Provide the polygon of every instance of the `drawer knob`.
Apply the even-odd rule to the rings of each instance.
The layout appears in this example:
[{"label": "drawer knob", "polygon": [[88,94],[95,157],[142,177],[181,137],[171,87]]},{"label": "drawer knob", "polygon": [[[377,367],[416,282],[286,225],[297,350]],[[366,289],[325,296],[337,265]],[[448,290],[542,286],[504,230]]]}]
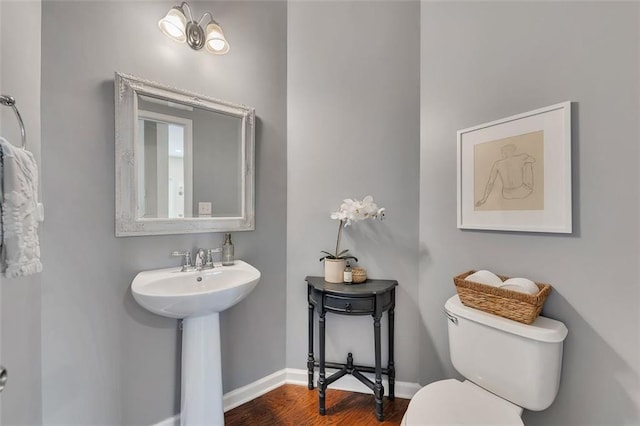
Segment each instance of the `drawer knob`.
[{"label": "drawer knob", "polygon": [[346,312],[350,312],[352,311],[352,307],[351,303],[346,303],[345,307],[346,311]]}]

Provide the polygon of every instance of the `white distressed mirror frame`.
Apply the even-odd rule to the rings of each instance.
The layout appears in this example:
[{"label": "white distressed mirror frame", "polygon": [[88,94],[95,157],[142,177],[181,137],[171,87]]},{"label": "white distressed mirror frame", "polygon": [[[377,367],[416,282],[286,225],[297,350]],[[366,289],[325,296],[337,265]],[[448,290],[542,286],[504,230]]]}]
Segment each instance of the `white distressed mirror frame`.
[{"label": "white distressed mirror frame", "polygon": [[[255,138],[255,112],[252,108],[223,101],[199,94],[171,87],[125,74],[116,72],[115,77],[115,167],[116,191],[115,233],[116,237],[217,232],[244,231],[255,230],[255,177],[254,160]],[[136,150],[135,137],[138,118],[138,94],[161,98],[195,107],[219,112],[242,119],[241,131],[243,164],[242,180],[241,215],[236,217],[188,218],[173,219],[169,218],[139,218],[137,212],[137,171],[135,166]]]}]

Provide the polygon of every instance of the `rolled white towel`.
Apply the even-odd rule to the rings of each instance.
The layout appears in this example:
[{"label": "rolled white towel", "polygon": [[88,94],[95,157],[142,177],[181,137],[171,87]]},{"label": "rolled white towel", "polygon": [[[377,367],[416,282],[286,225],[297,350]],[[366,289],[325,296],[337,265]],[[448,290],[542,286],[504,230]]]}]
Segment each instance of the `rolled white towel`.
[{"label": "rolled white towel", "polygon": [[532,281],[528,279],[524,278],[511,278],[504,281],[499,287],[505,289],[516,291],[529,294],[538,294],[539,290],[538,286]]},{"label": "rolled white towel", "polygon": [[487,270],[480,270],[466,277],[464,280],[478,283],[492,286],[497,287],[501,286],[503,283],[501,279],[495,274]]}]

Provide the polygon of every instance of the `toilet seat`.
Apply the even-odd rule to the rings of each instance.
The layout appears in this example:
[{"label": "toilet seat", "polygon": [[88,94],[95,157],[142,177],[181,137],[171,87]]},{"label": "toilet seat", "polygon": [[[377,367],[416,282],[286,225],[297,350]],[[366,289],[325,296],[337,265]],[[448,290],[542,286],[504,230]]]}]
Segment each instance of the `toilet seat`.
[{"label": "toilet seat", "polygon": [[523,426],[521,416],[522,412],[521,408],[491,393],[468,381],[463,382],[453,379],[449,379],[432,383],[419,390],[411,400],[402,422],[402,426],[435,425],[458,425]]}]

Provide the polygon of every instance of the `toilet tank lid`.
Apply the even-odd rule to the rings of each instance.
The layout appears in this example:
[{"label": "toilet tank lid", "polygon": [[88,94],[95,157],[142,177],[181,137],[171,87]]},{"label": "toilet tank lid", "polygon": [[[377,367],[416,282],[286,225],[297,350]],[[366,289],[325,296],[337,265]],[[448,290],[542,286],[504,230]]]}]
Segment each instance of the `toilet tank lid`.
[{"label": "toilet tank lid", "polygon": [[566,338],[568,331],[566,326],[562,322],[541,316],[538,317],[532,324],[528,325],[488,313],[463,305],[458,296],[454,295],[445,302],[445,310],[452,315],[457,316],[506,332],[541,342],[561,342]]}]

